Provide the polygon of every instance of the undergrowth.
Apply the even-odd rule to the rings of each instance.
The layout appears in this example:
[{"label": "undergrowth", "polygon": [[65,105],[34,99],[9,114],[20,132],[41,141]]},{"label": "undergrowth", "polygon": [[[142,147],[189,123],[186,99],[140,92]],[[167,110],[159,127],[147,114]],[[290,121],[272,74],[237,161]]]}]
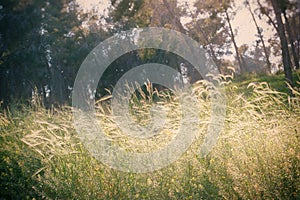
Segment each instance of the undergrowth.
[{"label": "undergrowth", "polygon": [[[61,109],[47,110],[39,105],[34,105],[13,113],[8,110],[0,112],[0,199],[147,199],[300,199],[300,94],[298,88],[291,88],[295,96],[290,97],[284,93],[272,90],[267,83],[250,83],[243,93],[235,84],[231,84],[227,77],[223,77],[223,83],[226,87],[226,120],[217,144],[205,158],[200,157],[196,154],[197,144],[203,142],[203,137],[210,122],[211,101],[209,84],[205,81],[199,82],[193,86],[193,92],[198,98],[200,111],[199,138],[181,158],[169,166],[157,171],[146,173],[126,173],[112,169],[95,159],[87,150],[78,137],[73,125],[72,109],[66,106]],[[137,151],[148,151],[159,148],[169,141],[176,132],[178,125],[180,109],[176,97],[164,92],[153,91],[151,87],[149,94],[156,93],[158,99],[154,102],[140,94],[138,98],[133,95],[130,107],[134,121],[142,126],[151,123],[151,106],[155,103],[164,108],[168,120],[163,130],[149,139],[147,146],[141,141],[131,140],[122,133],[114,123],[109,105],[109,97],[96,102],[97,118],[105,133],[117,145]]]}]

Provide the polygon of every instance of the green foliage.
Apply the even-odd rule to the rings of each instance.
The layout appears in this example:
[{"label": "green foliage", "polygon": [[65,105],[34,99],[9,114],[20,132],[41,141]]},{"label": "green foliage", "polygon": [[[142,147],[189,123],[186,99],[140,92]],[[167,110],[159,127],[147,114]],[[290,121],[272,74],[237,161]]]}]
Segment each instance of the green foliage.
[{"label": "green foliage", "polygon": [[[233,82],[240,88],[240,91],[245,91],[247,87],[250,83],[252,83],[267,82],[271,89],[278,91],[278,92],[289,93],[289,91],[287,87],[286,86],[284,74],[283,72],[280,72],[275,75],[254,74],[250,73],[246,73],[238,76],[234,78]],[[293,75],[294,82],[296,87],[300,87],[300,71],[295,71]]]},{"label": "green foliage", "polygon": [[[296,97],[290,98],[285,94],[274,91],[265,83],[250,84],[242,91],[234,84],[226,83],[227,103],[226,119],[225,124],[217,145],[207,157],[201,158],[194,154],[198,149],[209,123],[210,111],[209,85],[204,80],[195,84],[193,90],[198,97],[202,112],[200,118],[203,123],[199,125],[200,137],[180,159],[166,168],[150,173],[141,174],[120,172],[112,169],[102,164],[91,156],[77,137],[72,122],[72,113],[70,107],[48,111],[38,105],[13,114],[3,110],[0,115],[0,152],[1,186],[0,197],[18,199],[44,198],[55,199],[298,199],[300,195],[300,144],[300,90],[296,88],[293,91]],[[178,122],[178,104],[171,94],[160,92],[161,98],[156,102],[145,96],[153,94],[153,90],[149,87],[147,93],[140,89],[140,96],[133,99],[132,108],[137,105],[141,113],[134,116],[144,118],[139,121],[141,124],[149,122],[149,118],[144,117],[149,111],[150,104],[159,103],[172,111],[167,113],[175,127]],[[125,140],[123,135],[113,124],[109,108],[104,105],[110,101],[108,96],[96,104],[98,120],[109,137],[125,148],[146,148],[141,145]],[[167,131],[160,133],[160,137],[172,134],[173,126],[167,126]],[[150,140],[163,145],[164,140],[157,136]],[[168,96],[165,101],[164,95]]]},{"label": "green foliage", "polygon": [[91,26],[95,22],[87,19],[87,15],[81,13],[75,0],[68,1],[64,0],[47,1],[37,0],[27,1],[17,0],[12,2],[5,1],[1,4],[0,23],[0,98],[4,103],[5,107],[17,99],[30,100],[34,91],[43,98],[44,104],[49,107],[53,105],[66,103],[69,99],[70,89],[73,85],[78,70],[83,60],[91,50],[94,47],[108,35],[99,27],[97,27],[97,34],[91,33],[82,26],[83,21],[88,21]]}]

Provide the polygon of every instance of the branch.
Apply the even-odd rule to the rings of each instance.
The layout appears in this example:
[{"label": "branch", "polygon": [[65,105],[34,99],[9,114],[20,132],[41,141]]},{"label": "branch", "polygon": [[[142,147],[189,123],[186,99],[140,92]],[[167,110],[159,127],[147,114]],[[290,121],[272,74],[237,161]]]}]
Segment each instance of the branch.
[{"label": "branch", "polygon": [[[265,12],[261,14],[265,14],[263,15],[267,16],[267,18],[268,18],[270,22],[276,30],[278,33],[278,28],[275,22],[274,21],[267,12]],[[264,10],[265,9],[261,3],[260,0],[257,0],[257,2],[261,10]]]}]

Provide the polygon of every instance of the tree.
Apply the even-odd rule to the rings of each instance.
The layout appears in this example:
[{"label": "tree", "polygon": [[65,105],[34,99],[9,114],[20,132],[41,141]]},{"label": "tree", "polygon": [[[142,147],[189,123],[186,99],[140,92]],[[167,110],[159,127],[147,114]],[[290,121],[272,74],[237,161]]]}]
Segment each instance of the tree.
[{"label": "tree", "polygon": [[[94,41],[90,39],[92,36],[88,30],[84,30],[82,23],[85,19],[86,15],[79,12],[78,6],[74,0],[56,0],[50,1],[34,0],[30,1],[18,0],[13,1],[5,1],[1,3],[2,9],[0,15],[0,38],[2,46],[0,44],[0,78],[0,100],[4,101],[5,107],[10,102],[16,100],[22,100],[26,101],[31,100],[33,95],[38,95],[42,97],[46,106],[65,104],[69,99],[78,68],[85,57],[93,47],[97,45],[98,39]],[[99,31],[99,35],[104,32]]]},{"label": "tree", "polygon": [[[139,4],[138,9],[133,9],[136,2],[132,0],[131,1],[123,0],[118,3],[113,1],[114,9],[111,15],[114,20],[118,19],[118,21],[115,21],[114,32],[116,33],[121,30],[139,27],[139,28],[151,26],[158,27],[162,27],[178,31],[183,33],[187,32],[181,23],[180,18],[182,13],[180,9],[177,5],[177,0],[157,0],[159,1],[144,0]],[[138,51],[139,58],[135,57],[135,61],[132,60],[131,66],[136,66],[138,62],[140,65],[144,62],[156,62],[168,65],[176,69],[180,72],[180,65],[182,61],[178,56],[176,56],[170,52],[151,49],[143,49]],[[185,64],[188,69],[188,73],[192,80],[197,80],[200,78],[193,68],[193,67],[186,63]],[[177,42],[174,40],[175,44]]]},{"label": "tree", "polygon": [[211,55],[213,60],[218,67],[220,72],[224,71],[221,59],[223,55],[228,54],[229,48],[230,43],[228,39],[229,35],[229,31],[225,21],[219,14],[219,10],[215,8],[216,1],[197,1],[194,5],[196,8],[196,12],[191,14],[192,21],[185,26],[188,28],[188,34],[194,39],[200,43]]},{"label": "tree", "polygon": [[248,0],[246,0],[245,3],[250,13],[257,30],[258,35],[262,44],[266,60],[268,68],[268,71],[271,75],[271,63],[269,59],[269,54],[267,50],[263,36],[261,27],[259,27],[259,26],[256,19],[251,7],[251,6]]},{"label": "tree", "polygon": [[80,65],[84,58],[90,50],[85,44],[86,37],[81,29],[81,25],[83,18],[79,21],[78,16],[78,6],[75,1],[55,0],[57,1],[46,2],[43,8],[42,19],[42,28],[45,32],[42,36],[42,51],[46,51],[47,66],[44,66],[48,69],[47,79],[48,97],[44,100],[50,105],[62,105],[68,100],[71,88],[75,79],[76,73]]},{"label": "tree", "polygon": [[285,21],[285,26],[287,34],[289,41],[289,45],[290,43],[291,47],[290,49],[292,53],[291,56],[292,56],[294,61],[294,65],[296,66],[296,69],[299,69],[300,67],[298,56],[296,52],[296,49],[294,43],[295,40],[290,25],[289,19],[287,15],[287,11],[288,7],[292,7],[294,5],[292,5],[287,1],[285,2],[281,2],[281,7],[282,13],[284,17]]},{"label": "tree", "polygon": [[236,54],[236,58],[238,62],[241,73],[243,73],[245,71],[245,67],[242,61],[242,59],[239,52],[237,44],[235,40],[235,38],[233,30],[231,23],[231,20],[229,16],[228,10],[225,7],[224,11],[226,16],[226,20],[227,20],[230,32],[230,35],[232,42],[233,43]]},{"label": "tree", "polygon": [[[282,60],[285,76],[286,82],[292,86],[293,86],[292,67],[291,57],[290,56],[288,44],[286,33],[286,29],[283,23],[282,17],[283,13],[283,10],[285,10],[287,2],[287,0],[282,0],[284,1],[278,0],[268,0],[266,3],[272,7],[270,8],[263,6],[260,0],[256,0],[260,8],[261,13],[268,17],[268,21],[271,25],[272,24],[276,31],[279,37],[280,43],[281,54]],[[271,14],[273,12],[274,12],[276,21],[272,19]]]},{"label": "tree", "polygon": [[[286,5],[282,5],[281,3],[281,7],[283,15],[285,21],[285,25],[290,45],[291,55],[293,58],[294,64],[297,70],[298,69],[300,68],[299,59],[299,54],[296,52],[299,51],[299,43],[297,47],[295,44],[300,41],[300,39],[295,39],[295,37],[299,31],[300,27],[295,20],[295,19],[299,13],[297,13],[297,5],[298,4],[287,1],[286,0]],[[291,22],[293,20],[294,23],[292,25]],[[295,31],[292,30],[292,26],[293,27]],[[299,15],[298,17],[299,21],[300,19]],[[287,15],[288,12],[290,17],[288,17],[288,13]],[[292,18],[293,19],[291,21],[290,18]],[[297,49],[298,46],[298,50]]]},{"label": "tree", "polygon": [[140,27],[140,28],[149,26],[150,22],[151,14],[151,6],[150,8],[147,6],[152,5],[146,0],[122,0],[117,2],[116,0],[111,0],[112,9],[110,13],[109,23],[112,23],[112,28],[109,30],[113,33],[115,33],[121,30],[127,30],[131,28],[135,28]]},{"label": "tree", "polygon": [[35,86],[40,87],[41,78],[46,74],[46,68],[42,67],[46,62],[44,52],[39,51],[41,47],[40,44],[41,39],[40,34],[41,14],[41,10],[43,2],[38,0],[33,1],[2,1],[1,4],[0,32],[2,45],[0,57],[0,77],[1,82],[0,95],[0,100],[4,100],[4,107],[12,100],[18,100],[30,98]]},{"label": "tree", "polygon": [[[294,12],[290,17],[290,21],[289,19],[292,35],[293,35],[295,49],[298,60],[300,61],[300,27],[300,12],[298,15],[298,12]],[[296,64],[296,69],[299,69],[297,65]],[[299,8],[299,13],[300,11],[300,6]]]},{"label": "tree", "polygon": [[213,0],[203,1],[200,0],[196,1],[195,6],[202,9],[203,10],[202,12],[204,16],[207,15],[215,17],[221,17],[223,21],[222,24],[225,20],[226,24],[227,22],[228,34],[232,43],[233,44],[240,71],[242,72],[244,71],[244,67],[243,65],[241,56],[239,55],[238,46],[236,42],[235,34],[234,30],[232,26],[232,16],[236,13],[232,12],[231,12],[233,5],[234,1],[230,0]]},{"label": "tree", "polygon": [[276,19],[277,27],[276,31],[277,30],[280,40],[282,54],[282,58],[284,67],[285,78],[289,85],[293,86],[293,82],[292,71],[291,62],[288,45],[287,39],[285,33],[285,28],[281,17],[282,11],[282,10],[280,7],[280,1],[278,0],[271,0],[271,4],[274,10]]},{"label": "tree", "polygon": [[264,49],[257,44],[254,50],[250,49],[248,45],[245,44],[239,47],[239,52],[245,66],[246,72],[255,73],[259,73],[259,74],[268,72],[269,68],[266,64],[265,60]]}]

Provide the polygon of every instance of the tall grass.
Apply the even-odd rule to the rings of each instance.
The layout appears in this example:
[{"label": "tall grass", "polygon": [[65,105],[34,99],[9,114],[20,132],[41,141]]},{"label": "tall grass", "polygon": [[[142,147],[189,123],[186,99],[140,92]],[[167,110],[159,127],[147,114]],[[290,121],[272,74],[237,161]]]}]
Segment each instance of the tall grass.
[{"label": "tall grass", "polygon": [[[195,154],[209,124],[210,110],[209,83],[202,81],[194,86],[193,91],[198,97],[201,112],[199,117],[201,121],[199,127],[200,137],[182,157],[170,166],[154,172],[141,174],[121,172],[110,168],[92,157],[78,138],[73,126],[72,111],[68,106],[61,109],[47,110],[38,105],[31,108],[25,107],[19,112],[2,111],[0,115],[0,167],[1,171],[0,182],[0,198],[9,199],[43,198],[48,199],[300,199],[300,94],[298,88],[292,88],[296,97],[290,98],[285,94],[270,89],[267,83],[251,83],[246,90],[241,92],[237,86],[226,82],[227,106],[225,124],[217,144],[207,157],[202,158]],[[154,104],[158,104],[164,107],[168,120],[165,129],[154,136],[147,142],[148,146],[138,144],[123,134],[114,123],[108,104],[110,100],[106,98],[96,104],[97,117],[105,132],[117,145],[137,151],[146,151],[160,147],[170,140],[178,127],[180,109],[176,97],[168,93],[156,91],[152,88],[148,88],[149,94],[156,94],[158,98],[154,101],[140,90],[140,95],[132,97],[131,108],[133,117],[136,122],[142,125],[151,123],[150,107]]]}]

